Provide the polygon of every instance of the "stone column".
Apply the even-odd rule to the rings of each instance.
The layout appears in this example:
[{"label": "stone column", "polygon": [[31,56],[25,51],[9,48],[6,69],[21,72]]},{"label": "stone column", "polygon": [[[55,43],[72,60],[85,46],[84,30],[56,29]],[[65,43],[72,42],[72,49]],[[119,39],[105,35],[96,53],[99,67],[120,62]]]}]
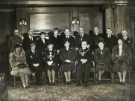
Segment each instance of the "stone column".
[{"label": "stone column", "polygon": [[115,27],[116,33],[118,33],[122,31],[123,30],[127,30],[129,33],[129,21],[128,10],[128,6],[126,5],[116,5],[115,10],[114,8],[115,20],[116,18]]},{"label": "stone column", "polygon": [[107,28],[111,28],[114,33],[114,21],[113,8],[112,9],[111,5],[107,7],[106,6],[105,13],[105,27]]}]

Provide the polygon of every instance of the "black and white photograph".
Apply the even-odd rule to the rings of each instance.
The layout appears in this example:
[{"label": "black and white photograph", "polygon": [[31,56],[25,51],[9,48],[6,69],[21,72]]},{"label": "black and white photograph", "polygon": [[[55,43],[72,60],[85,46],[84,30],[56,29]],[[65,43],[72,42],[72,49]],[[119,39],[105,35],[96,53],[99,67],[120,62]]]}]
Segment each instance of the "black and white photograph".
[{"label": "black and white photograph", "polygon": [[135,0],[0,0],[0,101],[135,101]]}]

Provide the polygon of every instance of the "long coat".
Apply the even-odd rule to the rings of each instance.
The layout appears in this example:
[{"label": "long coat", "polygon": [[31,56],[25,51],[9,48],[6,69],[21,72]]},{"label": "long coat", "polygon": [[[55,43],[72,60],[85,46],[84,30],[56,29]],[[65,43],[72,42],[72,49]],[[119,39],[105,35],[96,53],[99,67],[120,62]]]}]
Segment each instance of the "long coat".
[{"label": "long coat", "polygon": [[[64,72],[71,71],[73,68],[74,70],[76,58],[77,55],[75,54],[77,54],[75,50],[71,48],[67,51],[64,47],[62,50],[61,48],[60,55],[60,60],[62,61],[62,65]],[[67,59],[71,61],[70,63],[65,62],[66,59],[67,61]]]},{"label": "long coat", "polygon": [[99,48],[97,49],[96,50],[94,56],[95,57],[96,69],[99,70],[108,70],[110,66],[109,67],[111,60],[111,54],[108,48],[104,48],[102,52]]},{"label": "long coat", "polygon": [[[36,49],[35,53],[34,54],[31,50],[27,53],[27,61],[29,65],[29,66],[33,73],[34,72],[41,71],[42,69],[42,60],[40,55]],[[35,68],[34,64],[39,64],[39,66],[36,66]]]},{"label": "long coat", "polygon": [[128,70],[129,69],[130,57],[130,52],[125,44],[124,46],[123,44],[122,54],[123,55],[119,56],[119,50],[118,46],[115,46],[113,49],[112,55],[113,65],[113,71],[118,72],[125,71],[123,70]]},{"label": "long coat", "polygon": [[[78,81],[83,80],[86,82],[87,80],[88,82],[88,79],[91,67],[93,66],[92,63],[94,61],[94,57],[91,50],[87,49],[83,50],[84,49],[79,49],[78,54],[78,60],[77,73],[77,77]],[[82,63],[81,60],[82,59],[87,59],[87,62],[86,63]]]}]

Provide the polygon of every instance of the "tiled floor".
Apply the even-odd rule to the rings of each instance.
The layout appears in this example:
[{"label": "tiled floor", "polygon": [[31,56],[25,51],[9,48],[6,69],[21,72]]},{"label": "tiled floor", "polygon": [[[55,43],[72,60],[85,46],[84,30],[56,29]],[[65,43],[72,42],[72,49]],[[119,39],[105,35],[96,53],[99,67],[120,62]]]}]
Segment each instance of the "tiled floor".
[{"label": "tiled floor", "polygon": [[8,87],[8,99],[11,101],[135,101],[135,84],[128,84],[124,85],[116,84],[101,84],[97,85],[93,84],[88,86],[89,87],[76,87],[75,84],[71,84],[73,85],[65,86],[66,85],[49,86],[45,85],[41,86],[31,86],[30,88],[26,89],[21,88],[17,87],[18,88]]}]

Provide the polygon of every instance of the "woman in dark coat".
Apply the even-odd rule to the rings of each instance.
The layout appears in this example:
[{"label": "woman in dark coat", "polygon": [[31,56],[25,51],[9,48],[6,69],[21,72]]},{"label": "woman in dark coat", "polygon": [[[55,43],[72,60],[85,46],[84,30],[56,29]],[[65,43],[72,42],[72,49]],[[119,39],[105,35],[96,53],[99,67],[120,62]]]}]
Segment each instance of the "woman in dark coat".
[{"label": "woman in dark coat", "polygon": [[72,68],[73,70],[75,66],[76,54],[76,53],[74,49],[70,47],[70,44],[67,40],[64,45],[66,47],[64,48],[60,51],[60,60],[62,61],[62,65],[64,73],[65,79],[66,79],[66,83],[69,84],[71,81],[71,74]]},{"label": "woman in dark coat", "polygon": [[115,46],[112,53],[113,67],[113,71],[118,73],[118,78],[119,76],[120,83],[125,83],[126,79],[125,81],[127,72],[128,68],[129,70],[129,65],[130,55],[127,47],[124,43],[122,39],[120,39],[119,37],[117,46]]},{"label": "woman in dark coat", "polygon": [[89,77],[90,69],[91,68],[94,61],[94,56],[93,58],[92,52],[89,48],[89,44],[88,46],[87,41],[82,41],[81,46],[81,47],[78,52],[78,65],[77,72],[78,84],[80,85],[81,84],[85,84],[86,87],[88,82]]},{"label": "woman in dark coat", "polygon": [[51,37],[50,38],[50,44],[51,42],[54,46],[54,48],[57,52],[57,58],[58,56],[57,61],[60,66],[61,62],[59,58],[60,47],[61,48],[62,47],[61,43],[62,44],[60,37],[60,32],[58,28],[55,28],[53,32],[53,36]]},{"label": "woman in dark coat", "polygon": [[55,72],[57,68],[57,53],[55,49],[54,51],[54,45],[52,44],[48,44],[46,52],[46,64],[47,72],[49,81],[49,85],[50,84],[54,85],[55,83]]},{"label": "woman in dark coat", "polygon": [[101,81],[102,76],[105,71],[108,70],[110,62],[111,62],[111,54],[109,50],[109,49],[104,47],[104,42],[100,41],[98,44],[98,47],[95,52],[95,57],[96,69],[98,73],[98,80]]},{"label": "woman in dark coat", "polygon": [[134,50],[134,46],[133,45],[132,38],[130,38],[127,31],[125,30],[123,30],[122,33],[122,38],[124,42],[124,44],[126,44],[128,48],[130,56],[130,62],[129,60],[130,64],[130,65],[132,68],[129,69],[133,69],[132,65],[133,67],[134,61],[133,62],[134,58],[134,54],[133,56]]},{"label": "woman in dark coat", "polygon": [[42,69],[42,61],[41,57],[36,48],[36,45],[32,43],[31,45],[31,49],[30,50],[27,54],[27,58],[28,64],[32,72],[32,75],[36,77],[36,83],[39,84],[41,83],[41,79],[42,71],[41,73]]}]

